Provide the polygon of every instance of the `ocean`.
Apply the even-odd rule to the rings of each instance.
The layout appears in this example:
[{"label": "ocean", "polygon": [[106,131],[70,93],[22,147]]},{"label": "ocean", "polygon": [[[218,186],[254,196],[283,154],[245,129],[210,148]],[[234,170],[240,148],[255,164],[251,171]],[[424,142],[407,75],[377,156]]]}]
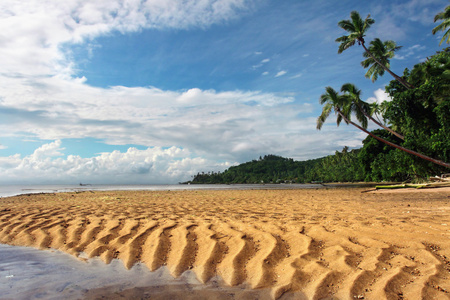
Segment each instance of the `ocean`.
[{"label": "ocean", "polygon": [[200,184],[196,185],[178,184],[152,185],[109,185],[105,184],[103,185],[0,185],[0,197],[7,197],[24,194],[49,193],[71,192],[94,191],[128,190],[147,190],[151,191],[172,190],[193,190],[236,189],[244,190],[247,189],[295,189],[318,188],[322,188],[325,186],[318,184],[228,184]]}]

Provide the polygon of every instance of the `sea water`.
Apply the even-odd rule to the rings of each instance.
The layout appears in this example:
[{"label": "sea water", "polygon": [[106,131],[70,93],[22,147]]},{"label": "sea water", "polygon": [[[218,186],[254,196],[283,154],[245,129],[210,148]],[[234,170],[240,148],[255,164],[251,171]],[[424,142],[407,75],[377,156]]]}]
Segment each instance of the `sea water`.
[{"label": "sea water", "polygon": [[324,187],[323,185],[317,184],[190,184],[192,185],[184,184],[149,185],[108,185],[103,185],[0,185],[0,197],[6,197],[24,194],[49,193],[70,192],[95,191],[128,190],[147,190],[151,191],[170,190],[189,190],[222,189],[237,189],[241,190],[248,189],[295,189],[318,188]]},{"label": "sea water", "polygon": [[[0,244],[0,299],[184,299],[272,299],[269,289],[250,290],[246,285],[235,287],[226,286],[219,278],[215,277],[205,284],[200,284],[193,271],[187,271],[177,278],[173,278],[166,267],[162,267],[152,273],[145,265],[138,263],[128,271],[120,260],[114,259],[110,264],[106,264],[98,258],[83,261],[75,257],[57,250],[38,250],[33,248],[4,245]],[[284,294],[280,299],[305,299],[303,294],[298,292]]]}]

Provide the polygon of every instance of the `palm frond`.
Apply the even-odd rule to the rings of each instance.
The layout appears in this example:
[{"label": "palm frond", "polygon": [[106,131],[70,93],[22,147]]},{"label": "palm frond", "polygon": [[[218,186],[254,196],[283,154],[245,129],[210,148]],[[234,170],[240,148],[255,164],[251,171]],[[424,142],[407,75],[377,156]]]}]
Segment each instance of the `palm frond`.
[{"label": "palm frond", "polygon": [[[439,20],[443,20],[443,22],[432,29],[432,33],[435,34],[439,31],[444,31],[448,28],[450,28],[450,6],[447,6],[444,11],[439,13],[435,16],[434,21],[435,22]],[[440,46],[445,40],[447,44],[448,43],[450,42],[450,29],[448,29],[444,34],[439,44]]]},{"label": "palm frond", "polygon": [[448,29],[442,38],[439,44],[440,45],[445,41],[446,43],[450,43],[450,28],[449,31]]},{"label": "palm frond", "polygon": [[338,26],[345,30],[345,31],[349,32],[353,32],[355,31],[354,24],[349,20],[343,20],[339,22],[338,21]]},{"label": "palm frond", "polygon": [[445,13],[443,12],[441,12],[437,14],[434,18],[434,22],[438,22],[437,21],[445,18]]},{"label": "palm frond", "polygon": [[339,114],[337,114],[337,124],[338,128],[343,119],[341,115]]},{"label": "palm frond", "polygon": [[323,108],[321,115],[319,116],[317,120],[317,125],[316,127],[319,131],[320,130],[333,109],[333,105],[330,103],[326,103]]}]

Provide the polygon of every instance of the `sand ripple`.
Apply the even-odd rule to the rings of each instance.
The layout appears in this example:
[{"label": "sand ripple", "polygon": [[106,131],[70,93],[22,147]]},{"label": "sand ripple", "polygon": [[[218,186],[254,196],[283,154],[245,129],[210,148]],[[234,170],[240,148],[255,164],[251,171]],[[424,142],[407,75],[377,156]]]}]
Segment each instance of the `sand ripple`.
[{"label": "sand ripple", "polygon": [[205,283],[218,274],[230,286],[246,283],[252,288],[271,288],[273,298],[278,298],[287,292],[300,292],[308,299],[450,299],[450,190],[427,192],[405,191],[401,193],[366,193],[353,189],[325,190],[267,190],[241,191],[91,192],[18,196],[0,200],[0,242],[6,244],[59,249],[80,257],[99,257],[107,264],[114,258],[121,259],[128,269],[141,260],[151,271],[166,265],[175,278],[187,270],[193,270],[200,281]]}]

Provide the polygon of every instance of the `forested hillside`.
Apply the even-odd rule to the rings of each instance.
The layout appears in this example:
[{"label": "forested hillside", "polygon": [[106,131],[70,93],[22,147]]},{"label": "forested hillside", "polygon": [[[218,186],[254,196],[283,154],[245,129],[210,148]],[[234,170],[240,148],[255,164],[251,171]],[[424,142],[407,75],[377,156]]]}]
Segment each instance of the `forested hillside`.
[{"label": "forested hillside", "polygon": [[349,151],[347,147],[341,152],[337,151],[334,155],[306,161],[295,161],[290,158],[285,158],[274,155],[267,155],[256,160],[231,167],[223,172],[219,172],[197,173],[189,183],[227,184],[234,183],[282,183],[286,182],[305,183],[317,181],[330,182],[351,182],[364,180],[363,173],[363,169],[359,161],[358,155],[361,150],[353,150]]}]

